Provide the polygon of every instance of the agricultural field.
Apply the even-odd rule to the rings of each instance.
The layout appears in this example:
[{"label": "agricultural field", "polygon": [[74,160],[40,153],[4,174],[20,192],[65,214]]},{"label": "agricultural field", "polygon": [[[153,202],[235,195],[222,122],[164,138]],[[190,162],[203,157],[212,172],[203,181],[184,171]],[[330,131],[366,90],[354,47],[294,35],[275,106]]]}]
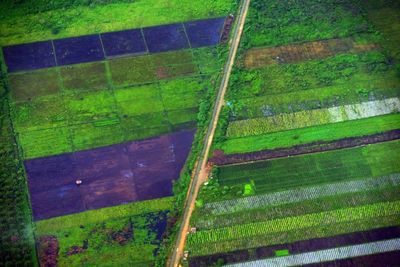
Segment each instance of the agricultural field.
[{"label": "agricultural field", "polygon": [[83,1],[58,1],[50,3],[43,1],[3,1],[0,5],[2,9],[11,11],[0,14],[0,38],[2,70],[2,125],[2,152],[4,175],[4,192],[1,203],[5,218],[1,218],[2,227],[1,262],[11,266],[163,266],[169,252],[180,210],[181,201],[205,125],[226,55],[227,44],[220,41],[230,37],[225,20],[230,13],[235,13],[236,1],[206,1],[195,3],[188,1]]},{"label": "agricultural field", "polygon": [[225,102],[220,115],[209,162],[212,167],[208,179],[200,189],[190,223],[191,230],[187,237],[185,265],[193,266],[396,266],[399,255],[400,182],[399,178],[400,124],[400,60],[398,47],[400,6],[398,1],[300,1],[252,0],[250,5],[239,50],[231,76]]},{"label": "agricultural field", "polygon": [[[400,142],[397,140],[364,146],[249,163],[216,167],[210,180],[202,188],[196,203],[197,207],[191,219],[191,225],[197,230],[188,236],[186,249],[190,252],[189,266],[208,266],[217,262],[232,263],[265,259],[273,259],[281,253],[285,256],[307,253],[319,250],[358,245],[387,240],[398,239],[399,231],[398,219],[400,215],[399,192],[400,192],[399,155]],[[383,249],[375,253],[390,252]],[[381,231],[386,234],[376,234]]]}]

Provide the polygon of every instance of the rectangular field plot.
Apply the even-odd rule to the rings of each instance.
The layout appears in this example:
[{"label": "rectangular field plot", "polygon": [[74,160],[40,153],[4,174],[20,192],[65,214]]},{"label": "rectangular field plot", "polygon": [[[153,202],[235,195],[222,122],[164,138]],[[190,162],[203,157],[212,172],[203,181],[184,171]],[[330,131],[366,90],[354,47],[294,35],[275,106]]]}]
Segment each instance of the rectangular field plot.
[{"label": "rectangular field plot", "polygon": [[56,66],[53,48],[51,41],[44,41],[40,42],[25,44],[10,46],[3,47],[3,52],[8,71],[9,72],[13,72],[27,70],[31,70]]},{"label": "rectangular field plot", "polygon": [[91,92],[93,91],[75,93],[65,94],[65,108],[69,118],[70,125],[74,125],[82,123],[99,121],[106,120],[114,120],[118,121],[117,111],[115,106],[114,99],[112,92],[107,90],[100,90],[102,91]]},{"label": "rectangular field plot", "polygon": [[108,87],[108,80],[107,82],[105,63],[103,62],[95,62],[93,63],[86,63],[77,65],[73,65],[65,66],[60,68],[61,76],[63,83],[64,89],[69,90],[89,90],[104,89]]},{"label": "rectangular field plot", "polygon": [[327,40],[310,42],[302,44],[295,44],[276,47],[258,48],[247,50],[245,53],[244,63],[246,68],[256,68],[271,64],[294,63],[310,60],[321,59],[340,54],[352,52],[353,53],[359,53],[372,50],[376,50],[380,47],[376,44],[372,43],[368,44],[357,44],[352,38],[344,38],[342,39],[331,39]]},{"label": "rectangular field plot", "polygon": [[58,73],[56,69],[52,68],[53,69],[40,70],[29,72],[10,74],[8,76],[12,99],[17,102],[22,101],[28,101],[34,99],[38,97],[49,95],[58,94],[61,88]]},{"label": "rectangular field plot", "polygon": [[186,36],[184,26],[180,23],[176,24],[173,24],[157,26],[145,28],[143,30],[144,36],[150,53],[163,52],[173,50],[178,50],[186,48],[189,48],[189,44]]},{"label": "rectangular field plot", "polygon": [[104,54],[101,42],[99,35],[89,35],[55,40],[53,40],[58,65],[68,65],[72,64],[88,62],[93,61],[98,61],[104,59]]},{"label": "rectangular field plot", "polygon": [[226,185],[232,185],[242,183],[248,183],[251,179],[256,183],[256,192],[270,192],[316,184],[330,183],[343,180],[351,180],[373,176],[373,177],[399,172],[399,166],[395,163],[400,159],[396,152],[400,144],[398,141],[384,143],[371,145],[367,147],[338,150],[333,151],[279,159],[268,161],[264,161],[243,165],[244,164],[222,167],[220,168],[219,179],[221,184]]},{"label": "rectangular field plot", "polygon": [[73,148],[70,136],[70,132],[69,128],[65,127],[58,127],[56,128],[50,128],[41,130],[31,131],[21,131],[18,135],[19,142],[23,149],[23,154],[25,159],[37,158],[46,155],[52,155],[64,153],[69,152],[73,150]]},{"label": "rectangular field plot", "polygon": [[[160,136],[156,138],[77,152],[64,154],[54,157],[40,158],[26,161],[25,165],[28,176],[28,181],[34,217],[37,220],[75,213],[90,209],[95,209],[129,202],[145,200],[172,195],[172,181],[178,178],[181,169],[189,152],[195,131],[187,131],[173,134]],[[78,178],[82,183],[79,187],[75,183]]]},{"label": "rectangular field plot", "polygon": [[67,121],[68,115],[64,105],[65,104],[62,98],[56,95],[51,95],[53,96],[48,96],[32,101],[12,103],[11,105],[12,111],[12,117],[14,122],[15,128],[18,131],[34,130],[51,128],[59,126],[67,126]]},{"label": "rectangular field plot", "polygon": [[186,50],[182,51],[177,51],[134,57],[111,59],[109,63],[113,84],[117,87],[154,82],[158,80],[175,78],[181,76],[187,76],[196,74],[198,70],[193,57],[190,51]]},{"label": "rectangular field plot", "polygon": [[155,67],[149,56],[137,56],[139,57],[119,58],[113,59],[109,61],[110,70],[112,78],[113,84],[116,86],[125,86],[155,81],[156,79]]},{"label": "rectangular field plot", "polygon": [[195,21],[184,23],[184,25],[190,44],[191,48],[196,48],[200,47],[217,45],[219,42],[221,34],[221,31],[225,21],[225,16],[220,18],[208,19]]},{"label": "rectangular field plot", "polygon": [[101,38],[104,48],[105,53],[107,57],[120,56],[124,55],[142,53],[147,52],[147,50],[145,42],[140,29],[135,29],[129,30],[114,32],[110,32],[101,34]]}]

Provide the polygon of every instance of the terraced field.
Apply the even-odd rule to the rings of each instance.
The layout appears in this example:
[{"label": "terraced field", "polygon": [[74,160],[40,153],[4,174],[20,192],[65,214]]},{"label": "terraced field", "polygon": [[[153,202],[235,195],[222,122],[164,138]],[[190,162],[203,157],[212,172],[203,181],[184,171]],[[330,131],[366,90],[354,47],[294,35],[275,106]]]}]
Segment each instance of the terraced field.
[{"label": "terraced field", "polygon": [[224,24],[229,13],[235,13],[236,1],[208,1],[193,4],[189,1],[156,1],[84,1],[48,3],[44,1],[5,1],[0,4],[2,9],[11,11],[0,16],[0,42],[2,53],[2,103],[5,113],[1,112],[2,132],[7,139],[2,148],[2,182],[5,186],[1,208],[8,212],[9,218],[1,217],[2,244],[0,261],[8,266],[113,266],[151,266],[164,264],[174,236],[173,227],[179,216],[181,202],[202,134],[215,91],[215,85],[225,58],[226,44],[220,44],[221,40],[229,37],[229,27]]},{"label": "terraced field", "polygon": [[190,266],[315,266],[396,266],[395,259],[399,254],[398,237],[399,229],[399,174],[400,84],[398,46],[393,45],[400,35],[398,15],[400,7],[396,1],[299,1],[285,2],[272,0],[264,1],[252,0],[240,51],[230,82],[213,147],[210,163],[214,165],[207,181],[200,190],[191,222],[192,229],[186,243],[187,257],[184,263]]}]

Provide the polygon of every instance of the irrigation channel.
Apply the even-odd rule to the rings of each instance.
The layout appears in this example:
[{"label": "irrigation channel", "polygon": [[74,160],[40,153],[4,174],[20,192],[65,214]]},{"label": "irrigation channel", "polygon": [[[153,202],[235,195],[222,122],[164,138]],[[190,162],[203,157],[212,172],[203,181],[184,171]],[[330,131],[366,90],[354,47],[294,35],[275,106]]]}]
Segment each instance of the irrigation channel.
[{"label": "irrigation channel", "polygon": [[171,267],[179,266],[180,261],[182,257],[189,226],[190,218],[194,208],[196,199],[201,185],[207,178],[207,168],[208,156],[218,121],[219,115],[224,102],[224,96],[227,89],[230,76],[240,41],[250,2],[250,0],[242,0],[234,29],[233,37],[230,43],[230,48],[227,62],[225,65],[221,82],[216,99],[210,123],[208,127],[203,146],[199,159],[194,171],[193,179],[190,184],[188,194],[185,203],[183,214],[182,221],[171,257],[167,265]]}]

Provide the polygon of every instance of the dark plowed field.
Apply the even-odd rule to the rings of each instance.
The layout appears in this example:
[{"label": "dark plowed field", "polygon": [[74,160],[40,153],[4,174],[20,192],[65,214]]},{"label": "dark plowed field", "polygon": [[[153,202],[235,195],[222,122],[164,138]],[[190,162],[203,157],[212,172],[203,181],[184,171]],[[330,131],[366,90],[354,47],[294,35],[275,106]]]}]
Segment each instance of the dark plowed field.
[{"label": "dark plowed field", "polygon": [[214,157],[210,160],[217,165],[224,165],[255,161],[299,155],[333,150],[371,144],[400,139],[400,130],[392,130],[387,132],[359,137],[354,137],[333,141],[324,141],[301,145],[290,147],[292,148],[279,148],[271,150],[266,150],[248,153],[226,155],[221,152],[215,152]]},{"label": "dark plowed field", "polygon": [[[39,220],[73,213],[131,202],[158,198],[172,195],[172,181],[178,178],[190,149],[194,134],[194,131],[184,131],[155,138],[104,147],[100,148],[29,160],[25,162],[33,211],[34,219]],[[82,185],[75,184],[76,180],[82,180]]]}]

